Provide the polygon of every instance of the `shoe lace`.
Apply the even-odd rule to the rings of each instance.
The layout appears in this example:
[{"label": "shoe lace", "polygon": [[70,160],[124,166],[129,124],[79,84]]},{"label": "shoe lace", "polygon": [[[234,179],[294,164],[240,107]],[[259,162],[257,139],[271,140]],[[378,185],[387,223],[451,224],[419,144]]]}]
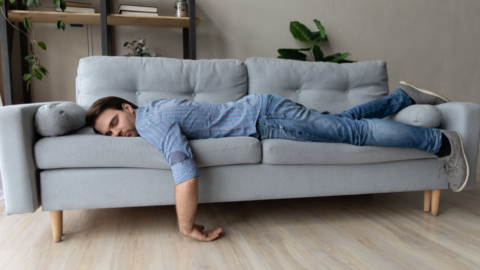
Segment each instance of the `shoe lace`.
[{"label": "shoe lace", "polygon": [[445,175],[445,171],[448,177],[449,173],[449,166],[447,165],[450,165],[448,160],[440,160],[437,167],[438,167],[439,171],[438,178],[440,178],[440,171],[442,171],[442,175]]}]

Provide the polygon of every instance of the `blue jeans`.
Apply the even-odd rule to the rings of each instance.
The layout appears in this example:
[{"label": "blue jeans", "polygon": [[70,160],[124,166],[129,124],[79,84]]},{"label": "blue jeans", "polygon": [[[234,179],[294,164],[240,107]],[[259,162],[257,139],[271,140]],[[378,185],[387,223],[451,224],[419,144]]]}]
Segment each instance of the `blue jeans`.
[{"label": "blue jeans", "polygon": [[256,126],[260,139],[283,139],[299,141],[343,143],[355,145],[364,145],[392,147],[415,148],[430,153],[435,153],[439,151],[442,140],[442,135],[440,129],[409,125],[394,121],[381,119],[398,111],[412,104],[408,94],[398,87],[394,92],[380,99],[367,102],[360,104],[342,112],[335,114],[325,111],[321,113],[313,109],[309,109],[298,103],[274,94],[263,94],[262,106]]}]

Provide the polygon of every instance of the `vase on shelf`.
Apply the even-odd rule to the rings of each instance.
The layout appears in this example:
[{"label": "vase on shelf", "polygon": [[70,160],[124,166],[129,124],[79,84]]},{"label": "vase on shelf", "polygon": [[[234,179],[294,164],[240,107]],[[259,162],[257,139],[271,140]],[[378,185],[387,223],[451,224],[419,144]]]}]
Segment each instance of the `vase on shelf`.
[{"label": "vase on shelf", "polygon": [[188,4],[187,0],[176,0],[175,3],[175,7],[176,11],[175,16],[178,17],[188,17]]}]

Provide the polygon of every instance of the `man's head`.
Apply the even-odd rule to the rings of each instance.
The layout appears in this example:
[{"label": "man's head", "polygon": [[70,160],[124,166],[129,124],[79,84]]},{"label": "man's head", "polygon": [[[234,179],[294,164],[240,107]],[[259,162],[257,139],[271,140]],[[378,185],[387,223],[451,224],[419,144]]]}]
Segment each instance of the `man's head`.
[{"label": "man's head", "polygon": [[118,97],[110,96],[98,100],[93,103],[86,114],[86,125],[92,127],[96,133],[111,136],[121,136],[134,137],[139,136],[135,126],[136,116],[138,107],[134,104],[124,99]]}]

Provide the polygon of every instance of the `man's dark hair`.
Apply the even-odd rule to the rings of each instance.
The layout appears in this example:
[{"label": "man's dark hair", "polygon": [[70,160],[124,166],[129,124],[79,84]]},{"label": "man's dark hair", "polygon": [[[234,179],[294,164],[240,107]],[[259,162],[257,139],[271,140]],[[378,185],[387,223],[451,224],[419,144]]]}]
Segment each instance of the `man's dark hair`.
[{"label": "man's dark hair", "polygon": [[95,129],[94,125],[96,121],[99,116],[104,110],[109,109],[119,110],[123,111],[122,103],[128,103],[133,109],[137,109],[139,107],[134,104],[122,98],[117,97],[113,96],[108,96],[110,97],[105,97],[98,100],[94,102],[88,110],[86,114],[86,126],[92,127],[95,133],[102,134],[97,130]]}]

